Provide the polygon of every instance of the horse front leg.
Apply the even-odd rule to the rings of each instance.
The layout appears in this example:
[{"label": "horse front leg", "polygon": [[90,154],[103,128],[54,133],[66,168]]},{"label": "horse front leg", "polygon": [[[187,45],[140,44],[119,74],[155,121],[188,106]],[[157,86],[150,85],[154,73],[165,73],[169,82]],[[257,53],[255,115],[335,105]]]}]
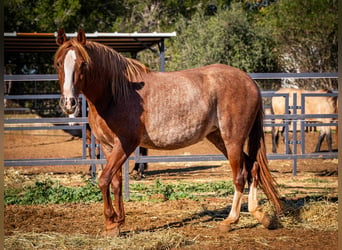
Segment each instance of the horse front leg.
[{"label": "horse front leg", "polygon": [[[123,204],[122,197],[122,166],[126,159],[129,154],[125,154],[123,150],[116,148],[112,152],[107,159],[107,163],[105,168],[102,173],[99,179],[99,186],[102,194],[104,206],[105,228],[103,235],[108,236],[120,236],[120,227],[124,222],[125,217]],[[113,208],[112,201],[110,195],[110,184],[112,183],[113,190],[115,198],[115,209]]]},{"label": "horse front leg", "polygon": [[116,212],[116,219],[114,219],[114,223],[123,224],[125,220],[125,216],[123,200],[122,193],[122,168],[120,168],[118,172],[115,174],[113,179],[112,180],[111,184],[114,196],[114,208]]}]

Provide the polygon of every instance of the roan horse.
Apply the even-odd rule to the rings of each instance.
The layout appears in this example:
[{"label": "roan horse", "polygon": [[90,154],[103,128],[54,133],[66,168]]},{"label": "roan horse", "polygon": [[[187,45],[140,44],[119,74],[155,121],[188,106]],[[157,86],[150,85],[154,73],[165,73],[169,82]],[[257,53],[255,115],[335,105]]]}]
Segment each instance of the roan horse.
[{"label": "roan horse", "polygon": [[[99,186],[102,193],[104,205],[105,228],[104,235],[120,235],[120,227],[125,221],[124,206],[122,196],[122,165],[137,146],[156,149],[174,149],[188,146],[206,138],[214,144],[230,161],[235,189],[232,207],[227,218],[220,223],[220,230],[229,231],[232,223],[238,222],[245,183],[249,183],[248,210],[267,228],[272,225],[270,216],[260,210],[257,198],[257,186],[261,186],[268,199],[273,202],[277,212],[282,212],[281,203],[275,182],[268,167],[263,130],[263,111],[259,89],[249,76],[236,68],[218,64],[199,68],[175,72],[153,72],[138,61],[124,57],[115,51],[101,44],[86,40],[84,31],[80,30],[76,38],[67,40],[63,29],[59,29],[57,42],[60,46],[55,55],[55,66],[58,73],[61,91],[61,106],[65,113],[73,113],[78,104],[78,95],[82,92],[87,99],[89,107],[89,122],[94,134],[101,142],[107,163],[99,179]],[[243,152],[244,144],[248,138],[248,154]],[[114,208],[110,195],[110,185],[114,195]]]},{"label": "roan horse", "polygon": [[[337,97],[333,96],[305,96],[305,114],[333,114],[337,113]],[[302,94],[318,94],[331,93],[331,91],[322,89],[314,91],[305,90],[303,89],[286,88],[282,88],[274,93],[280,94],[289,93],[289,105],[292,106],[294,105],[293,100],[294,93],[296,93],[296,106],[302,106],[301,104]],[[320,131],[317,144],[316,143],[315,152],[319,152],[323,141],[326,136],[329,151],[332,152],[332,145],[331,126],[319,126],[318,129]],[[276,115],[281,115],[285,114],[285,97],[281,96],[274,96],[271,101],[272,109],[272,113]],[[276,154],[279,138],[279,133],[280,127],[272,127],[272,152]],[[306,120],[308,121],[320,123],[330,123],[334,122],[335,118],[314,118]],[[282,131],[283,141],[285,140],[283,135],[285,126],[281,128]],[[301,114],[301,109],[297,109],[297,114]],[[281,123],[281,120],[275,120],[275,123]]]}]

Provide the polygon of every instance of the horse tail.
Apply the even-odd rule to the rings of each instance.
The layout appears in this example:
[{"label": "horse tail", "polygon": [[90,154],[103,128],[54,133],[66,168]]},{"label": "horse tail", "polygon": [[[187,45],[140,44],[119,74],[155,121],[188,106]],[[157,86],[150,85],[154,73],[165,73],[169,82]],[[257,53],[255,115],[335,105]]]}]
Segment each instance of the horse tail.
[{"label": "horse tail", "polygon": [[260,100],[256,118],[253,125],[252,129],[249,135],[248,144],[248,152],[249,156],[252,160],[257,162],[259,166],[257,173],[257,182],[264,192],[269,200],[273,203],[275,208],[278,213],[281,213],[282,207],[279,194],[277,188],[278,185],[272,176],[268,166],[268,161],[266,155],[266,150],[264,134],[263,129],[263,120],[264,114],[263,112],[261,100]]}]

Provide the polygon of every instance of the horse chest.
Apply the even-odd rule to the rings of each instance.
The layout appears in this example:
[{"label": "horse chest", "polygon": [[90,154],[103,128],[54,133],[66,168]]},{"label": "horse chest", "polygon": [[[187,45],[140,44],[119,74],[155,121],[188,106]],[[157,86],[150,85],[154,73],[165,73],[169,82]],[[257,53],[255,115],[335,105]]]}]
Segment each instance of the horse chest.
[{"label": "horse chest", "polygon": [[102,145],[106,147],[109,152],[113,148],[114,140],[114,136],[112,132],[105,122],[99,115],[95,115],[95,113],[93,107],[89,108],[89,112],[88,117],[90,126],[95,137],[99,140],[100,140]]}]

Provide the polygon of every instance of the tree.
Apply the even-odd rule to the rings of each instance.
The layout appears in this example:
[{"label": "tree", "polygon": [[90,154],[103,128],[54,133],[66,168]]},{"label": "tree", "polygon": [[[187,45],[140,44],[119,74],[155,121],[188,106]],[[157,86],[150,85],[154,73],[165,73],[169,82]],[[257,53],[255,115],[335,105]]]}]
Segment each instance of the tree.
[{"label": "tree", "polygon": [[196,67],[216,63],[224,63],[241,69],[248,72],[271,72],[275,71],[276,67],[272,52],[273,48],[273,42],[266,33],[253,23],[249,21],[247,12],[242,4],[235,3],[228,9],[218,10],[216,15],[207,16],[202,12],[196,13],[190,21],[180,17],[177,28],[177,36],[174,40],[171,51],[171,61],[169,62],[168,69],[175,70]]},{"label": "tree", "polygon": [[[286,72],[337,72],[337,22],[338,18],[337,9],[337,0],[279,0],[268,8],[264,9],[261,24],[267,30],[276,43],[276,51],[280,68]],[[335,82],[328,80],[323,81],[319,80],[316,81],[310,80],[310,87],[307,81],[297,81],[296,83],[299,87],[314,88],[324,87],[327,88],[336,88]]]},{"label": "tree", "polygon": [[111,29],[119,16],[125,15],[127,11],[124,6],[124,2],[116,0],[112,1],[106,1],[72,0],[39,0],[35,1],[23,0],[6,0],[4,6],[5,14],[5,31],[9,32],[13,31],[30,32],[53,32],[61,27],[70,32],[76,31],[81,27],[85,29],[89,32],[99,31],[106,32],[112,31]]}]

